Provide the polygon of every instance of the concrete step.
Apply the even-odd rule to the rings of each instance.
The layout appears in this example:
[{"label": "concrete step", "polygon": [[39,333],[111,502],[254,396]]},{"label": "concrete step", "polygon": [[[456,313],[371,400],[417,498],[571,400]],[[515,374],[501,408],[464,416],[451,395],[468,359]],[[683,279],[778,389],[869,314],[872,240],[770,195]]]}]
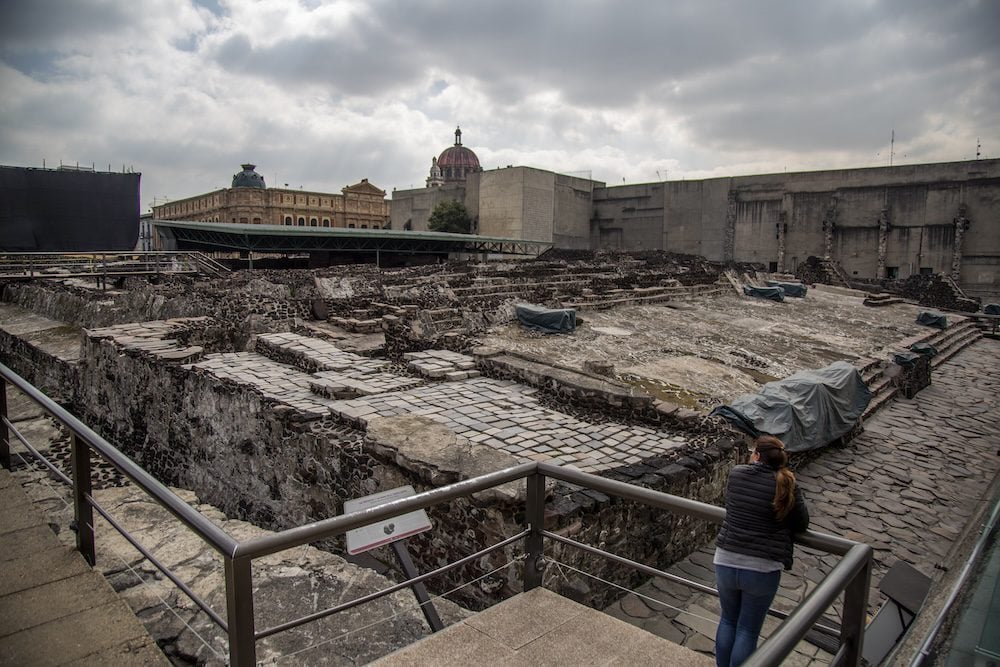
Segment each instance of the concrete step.
[{"label": "concrete step", "polygon": [[565,598],[542,587],[520,594],[372,663],[376,667],[394,667],[424,665],[466,667],[471,664],[507,664],[573,666],[588,664],[614,665],[676,665],[686,667],[709,667],[716,662],[709,656],[681,646],[604,613]]},{"label": "concrete step", "polygon": [[943,351],[941,351],[931,360],[932,368],[938,367],[963,350],[983,337],[982,333],[977,329],[967,333],[961,338],[957,340],[953,340],[949,346]]},{"label": "concrete step", "polygon": [[0,595],[0,663],[14,665],[73,664],[156,665],[168,666],[169,662],[132,611],[99,572],[90,568],[78,552],[62,544],[48,526],[48,517],[35,507],[17,480],[0,467],[0,505],[3,509],[3,519],[0,523],[0,558],[4,572]]},{"label": "concrete step", "polygon": [[893,388],[892,379],[883,375],[879,375],[873,382],[867,383],[873,397],[881,395]]},{"label": "concrete step", "polygon": [[866,420],[870,418],[881,409],[891,403],[898,393],[898,389],[890,383],[886,386],[884,390],[874,396],[860,419],[862,423]]}]

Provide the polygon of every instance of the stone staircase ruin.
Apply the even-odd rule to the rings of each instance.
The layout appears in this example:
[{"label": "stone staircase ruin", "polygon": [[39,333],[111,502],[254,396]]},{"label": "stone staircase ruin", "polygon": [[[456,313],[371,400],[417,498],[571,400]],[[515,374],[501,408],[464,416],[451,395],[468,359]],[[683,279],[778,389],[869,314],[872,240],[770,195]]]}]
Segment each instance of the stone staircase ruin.
[{"label": "stone staircase ruin", "polygon": [[[937,350],[937,354],[930,359],[931,369],[937,368],[967,347],[984,336],[972,318],[956,316],[946,330],[927,329],[928,331],[899,341],[896,346],[896,351],[908,350],[910,346],[919,343],[931,344]],[[869,358],[860,361],[855,364],[873,395],[870,404],[862,416],[862,421],[868,419],[897,396],[897,389],[893,382],[893,378],[886,374],[892,359]]]}]

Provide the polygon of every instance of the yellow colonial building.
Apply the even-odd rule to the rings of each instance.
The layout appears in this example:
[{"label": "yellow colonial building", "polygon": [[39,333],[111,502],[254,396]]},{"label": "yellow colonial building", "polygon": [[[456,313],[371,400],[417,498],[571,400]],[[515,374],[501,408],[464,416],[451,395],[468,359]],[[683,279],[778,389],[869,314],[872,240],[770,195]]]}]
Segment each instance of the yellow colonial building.
[{"label": "yellow colonial building", "polygon": [[266,187],[263,177],[255,171],[256,164],[243,164],[242,171],[233,176],[232,187],[169,202],[153,207],[153,218],[160,220],[181,220],[246,224],[264,224],[309,227],[328,227],[370,229],[381,229],[389,226],[389,202],[385,200],[385,192],[363,179],[358,183],[344,187],[339,194]]}]

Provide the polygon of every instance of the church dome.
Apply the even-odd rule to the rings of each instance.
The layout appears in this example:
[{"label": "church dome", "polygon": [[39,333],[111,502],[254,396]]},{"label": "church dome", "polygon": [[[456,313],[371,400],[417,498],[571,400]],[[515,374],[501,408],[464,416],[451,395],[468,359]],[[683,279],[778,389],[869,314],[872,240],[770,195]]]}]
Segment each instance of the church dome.
[{"label": "church dome", "polygon": [[444,150],[437,159],[437,165],[440,169],[445,182],[464,182],[468,173],[481,171],[481,167],[477,156],[472,150],[463,146],[461,142],[461,128],[456,128],[454,145]]},{"label": "church dome", "polygon": [[254,171],[256,165],[250,163],[241,165],[243,170],[239,173],[234,175],[232,181],[232,188],[245,187],[262,189],[266,188],[264,180],[262,176]]}]

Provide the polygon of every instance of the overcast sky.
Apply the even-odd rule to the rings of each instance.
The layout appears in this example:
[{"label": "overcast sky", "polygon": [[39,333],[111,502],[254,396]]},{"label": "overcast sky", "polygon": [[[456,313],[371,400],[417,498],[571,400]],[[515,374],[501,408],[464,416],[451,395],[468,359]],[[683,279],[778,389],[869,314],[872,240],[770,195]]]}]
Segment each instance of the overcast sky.
[{"label": "overcast sky", "polygon": [[890,134],[895,129],[895,164],[973,159],[979,137],[984,156],[1000,157],[1000,0],[689,1],[505,0],[501,2],[412,0],[75,0],[1,0],[0,5],[0,164],[26,166],[76,164],[121,170],[123,163],[142,173],[142,210],[158,198],[179,198],[226,186],[243,161],[256,163],[267,184],[335,192],[364,178],[387,190],[423,186],[432,158],[452,143],[456,124],[486,169],[515,164],[573,173],[587,172],[609,184],[889,164]]}]

